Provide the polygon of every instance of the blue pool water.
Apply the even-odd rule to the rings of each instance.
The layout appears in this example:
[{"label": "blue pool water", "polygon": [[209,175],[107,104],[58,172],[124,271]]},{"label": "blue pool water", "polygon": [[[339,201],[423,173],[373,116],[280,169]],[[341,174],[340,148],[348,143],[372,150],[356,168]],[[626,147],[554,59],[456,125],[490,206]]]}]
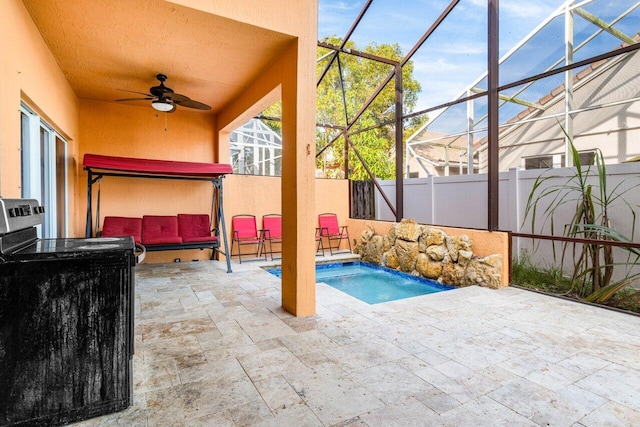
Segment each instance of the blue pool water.
[{"label": "blue pool water", "polygon": [[[434,281],[413,276],[382,267],[357,261],[358,262],[322,264],[316,266],[316,282],[325,283],[360,300],[370,304],[374,304],[417,296],[454,289],[454,287],[440,284]],[[281,269],[266,269],[270,273],[281,278]]]}]

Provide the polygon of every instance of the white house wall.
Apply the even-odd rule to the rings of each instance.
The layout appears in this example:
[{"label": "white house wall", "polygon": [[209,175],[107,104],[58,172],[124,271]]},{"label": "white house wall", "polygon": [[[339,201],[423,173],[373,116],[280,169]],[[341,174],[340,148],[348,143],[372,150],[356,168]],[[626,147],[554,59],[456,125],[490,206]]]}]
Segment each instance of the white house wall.
[{"label": "white house wall", "polygon": [[[574,143],[579,151],[599,148],[603,153],[606,163],[620,163],[640,154],[640,102],[637,101],[574,114]],[[500,141],[500,170],[505,171],[511,168],[524,166],[522,158],[550,154],[564,154],[564,136],[561,126],[564,126],[564,118],[560,116],[520,125],[508,132],[503,129]],[[640,55],[634,54],[575,90],[574,95],[574,110],[637,98],[640,94],[640,79],[638,75],[640,67]],[[564,113],[564,97],[560,96],[543,112],[544,116]],[[480,154],[480,171],[487,172],[487,153],[484,149]]]}]

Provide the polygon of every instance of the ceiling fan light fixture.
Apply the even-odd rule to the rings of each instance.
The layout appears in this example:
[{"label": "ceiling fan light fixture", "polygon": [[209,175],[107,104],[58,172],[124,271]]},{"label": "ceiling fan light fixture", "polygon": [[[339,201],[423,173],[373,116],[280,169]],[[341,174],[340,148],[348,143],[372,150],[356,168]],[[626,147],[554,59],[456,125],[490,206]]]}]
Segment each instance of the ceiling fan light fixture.
[{"label": "ceiling fan light fixture", "polygon": [[174,111],[176,107],[175,104],[168,102],[170,101],[164,100],[156,100],[152,101],[152,107],[157,110],[163,112],[170,112]]}]

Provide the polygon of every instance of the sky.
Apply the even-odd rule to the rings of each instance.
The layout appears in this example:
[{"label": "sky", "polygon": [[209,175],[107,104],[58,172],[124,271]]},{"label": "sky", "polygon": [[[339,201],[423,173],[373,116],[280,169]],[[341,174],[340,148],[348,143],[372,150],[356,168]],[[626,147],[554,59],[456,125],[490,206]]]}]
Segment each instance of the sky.
[{"label": "sky", "polygon": [[[445,20],[412,58],[414,65],[414,77],[423,85],[416,111],[455,99],[462,90],[473,82],[486,70],[487,56],[487,43],[486,39],[487,17],[486,0],[461,0]],[[449,0],[374,0],[368,11],[351,38],[361,49],[372,41],[379,43],[398,43],[405,54],[411,49],[449,3]],[[553,12],[563,4],[565,0],[499,0],[500,18],[500,53],[501,57],[545,20]],[[319,0],[318,39],[332,35],[344,36],[366,2],[365,0]]]}]

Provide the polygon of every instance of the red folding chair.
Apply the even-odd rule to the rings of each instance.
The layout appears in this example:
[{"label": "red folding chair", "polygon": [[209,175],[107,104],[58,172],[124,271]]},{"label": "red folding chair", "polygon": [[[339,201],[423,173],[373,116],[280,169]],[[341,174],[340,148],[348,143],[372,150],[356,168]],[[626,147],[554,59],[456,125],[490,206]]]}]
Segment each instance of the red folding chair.
[{"label": "red folding chair", "polygon": [[[266,247],[266,242],[269,242],[269,252],[272,260],[274,259],[273,254],[274,254],[273,243],[281,245],[282,241],[282,219],[280,214],[267,214],[262,216],[262,226],[264,234],[265,244]],[[275,253],[281,253],[281,248],[279,251],[275,251]]]},{"label": "red folding chair", "polygon": [[[349,247],[349,252],[352,252],[349,234],[347,226],[339,226],[337,215],[332,213],[323,213],[318,216],[321,237],[325,237],[327,238],[331,255],[333,255],[333,250],[339,250],[341,241],[346,240]],[[337,242],[337,245],[334,246],[332,242]]]},{"label": "red folding chair", "polygon": [[241,264],[242,250],[242,246],[249,245],[255,245],[256,249],[255,253],[245,253],[244,255],[252,254],[256,257],[260,257],[260,253],[264,253],[266,262],[267,258],[265,247],[264,233],[262,230],[258,230],[256,224],[256,219],[254,215],[241,214],[232,217],[232,228],[233,232],[231,252],[231,256],[234,257],[234,246],[236,243],[238,247],[238,251],[235,255],[237,255]]}]

